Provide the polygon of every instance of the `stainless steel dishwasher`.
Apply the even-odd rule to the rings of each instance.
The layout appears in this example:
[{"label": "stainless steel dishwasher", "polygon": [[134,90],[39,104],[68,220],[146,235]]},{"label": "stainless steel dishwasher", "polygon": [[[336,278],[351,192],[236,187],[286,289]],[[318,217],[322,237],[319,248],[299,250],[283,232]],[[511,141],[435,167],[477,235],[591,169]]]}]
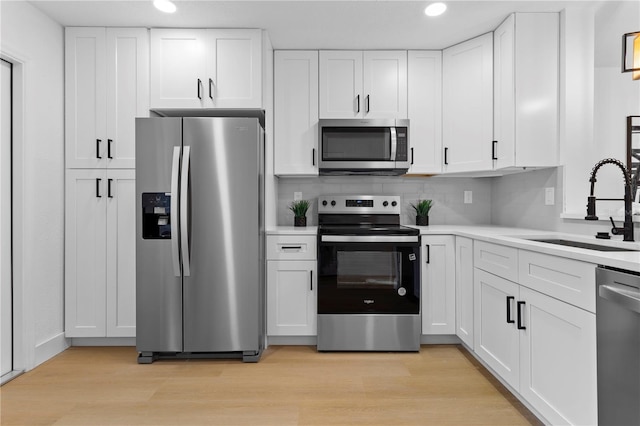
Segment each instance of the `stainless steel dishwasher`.
[{"label": "stainless steel dishwasher", "polygon": [[601,425],[640,425],[640,273],[598,266],[596,270],[596,313],[597,335],[598,422]]}]

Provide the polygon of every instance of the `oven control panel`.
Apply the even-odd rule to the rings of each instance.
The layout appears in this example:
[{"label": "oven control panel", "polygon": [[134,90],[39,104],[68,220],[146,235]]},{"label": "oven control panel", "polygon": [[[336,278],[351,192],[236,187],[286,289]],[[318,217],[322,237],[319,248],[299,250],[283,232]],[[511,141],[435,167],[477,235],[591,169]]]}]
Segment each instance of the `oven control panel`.
[{"label": "oven control panel", "polygon": [[325,214],[394,214],[398,215],[401,213],[400,196],[386,195],[341,195],[323,195],[318,198],[318,213]]}]

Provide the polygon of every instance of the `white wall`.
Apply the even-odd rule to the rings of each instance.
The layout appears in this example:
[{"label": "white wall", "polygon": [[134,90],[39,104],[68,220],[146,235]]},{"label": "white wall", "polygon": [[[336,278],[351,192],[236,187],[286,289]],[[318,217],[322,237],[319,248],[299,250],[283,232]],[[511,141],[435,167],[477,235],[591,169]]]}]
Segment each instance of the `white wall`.
[{"label": "white wall", "polygon": [[23,123],[16,133],[18,164],[14,163],[17,185],[22,187],[15,208],[20,228],[15,235],[21,245],[15,254],[19,263],[15,272],[19,298],[14,303],[21,318],[17,319],[22,328],[23,347],[19,349],[18,366],[27,369],[32,368],[65,348],[63,314],[64,289],[63,285],[64,223],[64,87],[64,28],[44,15],[27,2],[2,1],[0,12],[0,50],[4,56],[21,63],[20,69],[23,77],[23,92],[16,95],[21,98]]}]

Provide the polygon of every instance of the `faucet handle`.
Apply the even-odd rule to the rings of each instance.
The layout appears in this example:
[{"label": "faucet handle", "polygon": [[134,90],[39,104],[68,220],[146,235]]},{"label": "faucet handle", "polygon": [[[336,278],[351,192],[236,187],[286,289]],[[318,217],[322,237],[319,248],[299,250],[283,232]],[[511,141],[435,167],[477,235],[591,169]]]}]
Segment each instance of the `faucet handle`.
[{"label": "faucet handle", "polygon": [[610,215],[610,219],[612,226],[611,233],[614,235],[619,235],[624,229],[616,226],[612,217]]}]

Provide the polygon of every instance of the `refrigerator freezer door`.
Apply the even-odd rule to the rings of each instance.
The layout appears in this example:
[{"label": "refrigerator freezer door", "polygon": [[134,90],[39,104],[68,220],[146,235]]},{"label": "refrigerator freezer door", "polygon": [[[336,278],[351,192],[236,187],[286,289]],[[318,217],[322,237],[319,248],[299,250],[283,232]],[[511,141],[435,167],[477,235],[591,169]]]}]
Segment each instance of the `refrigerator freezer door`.
[{"label": "refrigerator freezer door", "polygon": [[[137,329],[136,344],[138,352],[182,352],[182,278],[175,275],[174,266],[180,260],[175,258],[177,251],[172,249],[172,244],[178,241],[179,236],[175,231],[178,220],[178,194],[174,194],[177,170],[173,170],[174,151],[181,155],[182,123],[180,118],[137,118],[136,123],[136,297],[136,315]],[[171,239],[145,239],[142,235],[142,193],[157,194],[159,198],[171,194],[168,214],[162,219],[171,221]],[[172,190],[172,174],[174,179],[174,187]]]},{"label": "refrigerator freezer door", "polygon": [[189,181],[189,220],[190,276],[184,276],[184,352],[229,352],[259,350],[260,326],[260,266],[259,210],[260,166],[259,161],[261,134],[258,120],[254,118],[184,118],[183,145],[191,150]]}]

